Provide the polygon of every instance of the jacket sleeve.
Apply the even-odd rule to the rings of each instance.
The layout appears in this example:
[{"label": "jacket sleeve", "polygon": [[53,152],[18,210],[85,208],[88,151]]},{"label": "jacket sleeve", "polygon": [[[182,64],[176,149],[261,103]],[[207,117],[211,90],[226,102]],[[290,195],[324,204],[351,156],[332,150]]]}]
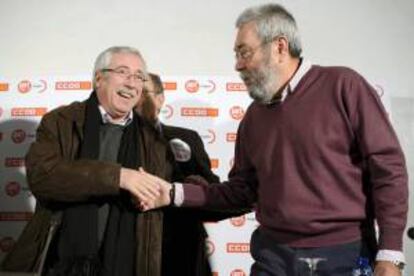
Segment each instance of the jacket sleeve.
[{"label": "jacket sleeve", "polygon": [[369,177],[370,189],[372,193],[373,205],[379,228],[379,249],[402,250],[402,242],[403,232],[406,224],[408,207],[408,178],[404,156],[396,135],[392,127],[387,113],[382,105],[379,97],[376,92],[361,76],[357,75],[348,82],[345,88],[353,128],[359,148],[365,162]]},{"label": "jacket sleeve", "polygon": [[26,156],[26,160],[27,178],[29,186],[36,198],[41,201],[64,202],[80,202],[85,201],[93,197],[118,194],[119,190],[120,165],[93,160],[73,160],[78,150],[80,141],[76,133],[75,127],[72,121],[60,117],[58,112],[53,112],[44,116],[37,130],[36,140],[31,146]]}]

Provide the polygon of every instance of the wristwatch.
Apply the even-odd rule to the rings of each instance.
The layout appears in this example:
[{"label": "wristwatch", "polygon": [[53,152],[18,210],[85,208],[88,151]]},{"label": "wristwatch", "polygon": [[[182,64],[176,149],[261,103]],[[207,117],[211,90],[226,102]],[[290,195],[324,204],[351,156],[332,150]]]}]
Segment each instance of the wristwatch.
[{"label": "wristwatch", "polygon": [[169,192],[170,202],[169,206],[175,206],[175,183],[171,183],[171,187]]},{"label": "wristwatch", "polygon": [[404,269],[405,265],[405,263],[400,261],[394,260],[390,262],[393,263],[398,269],[402,271]]}]

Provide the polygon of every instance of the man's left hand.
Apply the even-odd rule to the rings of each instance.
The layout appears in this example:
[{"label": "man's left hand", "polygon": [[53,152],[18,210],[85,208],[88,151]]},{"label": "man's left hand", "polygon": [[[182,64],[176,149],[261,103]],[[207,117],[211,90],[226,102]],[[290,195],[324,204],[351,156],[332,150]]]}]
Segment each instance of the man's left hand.
[{"label": "man's left hand", "polygon": [[401,276],[402,274],[399,268],[392,263],[388,261],[377,261],[375,266],[374,275],[375,276]]}]

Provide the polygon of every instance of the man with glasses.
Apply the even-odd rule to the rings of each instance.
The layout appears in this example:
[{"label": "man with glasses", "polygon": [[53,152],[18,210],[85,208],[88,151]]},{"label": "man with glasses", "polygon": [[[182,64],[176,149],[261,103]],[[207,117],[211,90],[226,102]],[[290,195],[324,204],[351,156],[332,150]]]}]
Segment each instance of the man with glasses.
[{"label": "man with glasses", "polygon": [[[294,17],[283,7],[275,3],[247,9],[239,17],[236,24],[238,31],[234,47],[236,55],[236,69],[246,85],[250,96],[254,99],[239,126],[236,143],[234,165],[229,174],[229,183],[207,186],[185,185],[164,183],[162,195],[156,202],[142,198],[145,209],[171,203],[176,206],[195,207],[203,206],[219,208],[242,207],[257,204],[256,216],[260,225],[252,235],[250,249],[255,262],[252,267],[251,275],[351,275],[357,264],[368,266],[369,262],[373,264],[376,275],[399,275],[404,262],[402,251],[402,239],[407,217],[408,203],[408,187],[407,172],[403,154],[393,128],[376,92],[366,80],[353,70],[343,67],[324,67],[312,64],[301,56],[302,48]],[[378,223],[379,241],[375,241],[374,220]]]},{"label": "man with glasses", "polygon": [[[167,148],[150,125],[138,117],[133,111],[141,95],[146,75],[146,67],[145,62],[138,50],[130,47],[111,47],[100,54],[96,59],[93,76],[93,84],[94,90],[86,101],[74,103],[51,111],[44,116],[37,131],[37,139],[31,146],[26,158],[27,177],[29,186],[37,201],[36,211],[13,250],[6,258],[2,268],[8,271],[38,271],[44,262],[43,275],[103,275],[124,276],[161,275],[161,264],[163,215],[161,211],[141,213],[137,207],[137,198],[144,196],[155,198],[160,193],[152,179],[138,169],[143,168],[157,176],[169,179],[172,170],[167,160]],[[48,249],[44,247],[50,229],[57,226],[51,222],[56,216],[61,221]]]}]

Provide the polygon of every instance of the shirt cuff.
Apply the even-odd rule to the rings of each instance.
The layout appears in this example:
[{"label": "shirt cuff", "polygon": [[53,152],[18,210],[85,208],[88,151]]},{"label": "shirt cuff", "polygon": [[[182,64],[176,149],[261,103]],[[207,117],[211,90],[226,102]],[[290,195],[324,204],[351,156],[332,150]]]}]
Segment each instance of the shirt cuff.
[{"label": "shirt cuff", "polygon": [[376,261],[385,261],[396,262],[394,261],[405,263],[405,258],[403,252],[399,251],[391,250],[379,250],[376,256]]},{"label": "shirt cuff", "polygon": [[183,185],[184,184],[175,182],[175,196],[173,205],[179,207],[183,205],[184,201],[184,192]]}]

